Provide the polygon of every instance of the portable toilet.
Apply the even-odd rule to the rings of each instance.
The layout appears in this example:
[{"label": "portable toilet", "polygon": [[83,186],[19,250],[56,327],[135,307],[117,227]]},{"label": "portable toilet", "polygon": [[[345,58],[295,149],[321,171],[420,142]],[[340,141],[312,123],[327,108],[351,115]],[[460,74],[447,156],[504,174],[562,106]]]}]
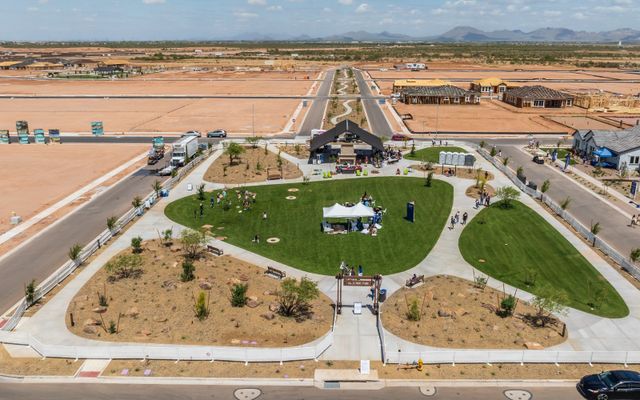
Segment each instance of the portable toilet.
[{"label": "portable toilet", "polygon": [[446,161],[446,152],[442,151],[440,151],[439,155],[439,159],[438,163],[442,165],[444,165]]},{"label": "portable toilet", "polygon": [[458,165],[459,157],[459,153],[455,152],[452,152],[450,165]]},{"label": "portable toilet", "polygon": [[44,129],[34,129],[34,135],[35,143],[42,144],[46,143],[45,142],[45,133]]},{"label": "portable toilet", "polygon": [[449,152],[446,152],[445,155],[446,155],[445,162],[444,164],[449,165],[453,164],[452,163],[452,161],[453,153]]},{"label": "portable toilet", "polygon": [[9,130],[0,130],[0,144],[10,144],[10,139]]},{"label": "portable toilet", "polygon": [[476,161],[474,156],[470,154],[467,154],[465,157],[465,164],[463,164],[467,167],[472,167],[475,165],[475,161]]}]

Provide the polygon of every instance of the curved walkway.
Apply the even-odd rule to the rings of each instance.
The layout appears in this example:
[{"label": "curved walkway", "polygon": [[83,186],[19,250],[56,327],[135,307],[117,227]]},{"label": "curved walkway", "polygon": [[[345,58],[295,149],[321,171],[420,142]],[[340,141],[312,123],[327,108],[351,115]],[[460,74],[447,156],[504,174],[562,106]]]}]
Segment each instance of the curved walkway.
[{"label": "curved walkway", "polygon": [[[349,103],[354,101],[352,98],[351,100],[347,100],[342,103],[343,107],[345,108],[345,112],[339,115],[334,117],[330,120],[333,125],[337,124],[339,119],[343,117],[347,116],[351,114],[353,110]],[[348,86],[348,81],[344,81],[341,87],[337,91],[339,95],[346,95],[346,90]],[[344,79],[348,79],[347,70],[343,70]]]},{"label": "curved walkway", "polygon": [[[135,350],[137,355],[152,351],[156,358],[205,359],[209,358],[239,360],[250,359],[314,358],[329,347],[322,357],[328,359],[372,359],[380,354],[380,344],[377,340],[376,320],[365,312],[360,316],[354,316],[348,310],[348,305],[359,300],[365,305],[370,302],[366,288],[345,287],[344,302],[347,308],[339,318],[334,332],[305,346],[282,349],[254,349],[201,346],[153,345],[131,343],[121,344],[90,340],[73,335],[65,326],[66,308],[75,295],[102,265],[120,250],[129,246],[131,238],[139,235],[146,239],[156,238],[155,230],[173,227],[177,235],[182,228],[164,216],[164,207],[170,202],[195,193],[186,189],[190,182],[194,187],[201,182],[206,170],[223,151],[219,149],[209,160],[198,167],[171,192],[169,198],[164,199],[115,241],[98,257],[88,265],[37,313],[22,323],[14,337],[28,337],[50,346],[79,347],[91,350],[96,354],[92,358],[104,358],[106,349],[112,352]],[[383,330],[386,353],[404,354],[404,361],[418,359],[416,355],[429,351],[431,363],[436,359],[435,353],[448,360],[458,354],[467,355],[467,362],[490,362],[492,353],[516,362],[527,354],[534,354],[539,363],[560,361],[559,350],[573,357],[581,353],[579,361],[584,362],[582,352],[603,351],[620,359],[628,351],[635,352],[628,358],[640,360],[640,344],[636,340],[640,327],[640,292],[564,226],[529,197],[522,195],[521,201],[536,211],[570,241],[618,291],[630,308],[630,316],[619,319],[606,319],[572,309],[563,319],[567,324],[570,336],[567,341],[546,351],[526,351],[456,350],[428,347],[405,341]],[[420,264],[410,270],[384,277],[383,286],[391,294],[400,288],[413,273],[428,275],[448,274],[472,281],[473,269],[462,257],[458,248],[458,241],[462,228],[452,230],[444,229],[434,248]],[[225,253],[263,267],[274,266],[295,277],[306,276],[317,281],[322,292],[334,299],[336,292],[335,278],[327,276],[310,274],[271,260],[224,242],[215,241],[215,245],[223,249]],[[442,180],[454,185],[453,211],[468,212],[471,220],[479,211],[473,208],[473,200],[464,195],[466,188],[473,184],[472,180],[438,176]],[[322,180],[322,176],[312,175],[314,169],[330,170],[331,165],[319,166],[304,163],[283,152],[283,157],[296,163],[311,180]],[[492,184],[495,188],[512,183],[485,160],[478,156],[478,163],[483,169],[493,172],[496,177]],[[383,168],[378,176],[394,176],[397,168],[403,168],[416,162],[403,160],[398,164]],[[287,181],[269,181],[261,184],[278,184],[303,181],[299,178]],[[489,286],[502,290],[502,283],[490,278]],[[533,296],[518,289],[518,297],[528,301]],[[217,189],[225,185],[206,183],[206,190]],[[367,179],[338,175],[333,179]]]}]

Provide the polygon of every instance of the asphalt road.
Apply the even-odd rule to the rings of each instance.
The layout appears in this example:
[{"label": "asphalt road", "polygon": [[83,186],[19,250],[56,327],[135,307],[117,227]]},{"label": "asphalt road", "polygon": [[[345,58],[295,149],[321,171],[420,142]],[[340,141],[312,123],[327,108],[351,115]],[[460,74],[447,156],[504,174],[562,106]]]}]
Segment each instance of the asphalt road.
[{"label": "asphalt road", "polygon": [[312,101],[310,109],[308,111],[304,121],[298,133],[299,136],[311,136],[311,129],[320,129],[321,127],[331,88],[335,73],[335,70],[329,70],[325,75],[325,77],[316,94],[316,99]]},{"label": "asphalt road", "polygon": [[[83,400],[87,399],[98,400],[104,399],[133,400],[218,399],[231,400],[252,399],[257,397],[245,397],[235,391],[240,388],[229,386],[211,386],[203,385],[191,386],[103,384],[31,384],[9,383],[0,385],[0,400],[12,400],[16,399],[27,400]],[[389,388],[373,391],[324,390],[307,387],[263,387],[258,389],[261,393],[258,400],[292,400],[296,399],[313,400],[335,399],[346,400],[423,400],[427,399],[442,400],[507,400],[505,391],[519,388],[488,387],[446,388],[437,389],[436,394],[428,397],[420,393],[419,388]],[[532,396],[515,397],[522,400],[577,400],[581,398],[574,387],[556,388],[552,387],[546,388],[524,388]]]},{"label": "asphalt road", "polygon": [[84,246],[106,228],[106,219],[111,216],[120,216],[130,209],[132,200],[136,196],[144,197],[151,192],[152,183],[157,179],[164,179],[154,175],[150,170],[164,166],[171,158],[168,152],[164,160],[153,166],[146,166],[115,186],[101,194],[49,228],[27,244],[4,257],[0,261],[0,314],[14,305],[24,294],[24,285],[34,279],[39,283],[50,275],[68,260],[68,251],[70,247],[77,243]]},{"label": "asphalt road", "polygon": [[361,71],[357,70],[354,70],[357,83],[362,97],[362,101],[372,133],[381,137],[392,137],[393,132],[387,121],[383,112],[380,107],[377,100],[371,97],[374,97],[371,91],[370,86],[365,80]]},{"label": "asphalt road", "polygon": [[[558,203],[567,198],[571,197],[571,203],[567,211],[584,225],[588,227],[597,222],[601,224],[602,229],[598,236],[624,255],[630,254],[631,250],[640,246],[640,229],[634,229],[629,227],[630,220],[613,208],[599,196],[595,196],[577,182],[553,170],[546,165],[539,165],[532,162],[531,156],[524,153],[512,145],[497,146],[502,152],[503,157],[509,157],[511,169],[517,169],[521,165],[524,169],[524,175],[539,186],[547,179],[551,182],[550,190],[546,194]],[[640,210],[618,201],[617,206],[631,215],[640,214]]]}]

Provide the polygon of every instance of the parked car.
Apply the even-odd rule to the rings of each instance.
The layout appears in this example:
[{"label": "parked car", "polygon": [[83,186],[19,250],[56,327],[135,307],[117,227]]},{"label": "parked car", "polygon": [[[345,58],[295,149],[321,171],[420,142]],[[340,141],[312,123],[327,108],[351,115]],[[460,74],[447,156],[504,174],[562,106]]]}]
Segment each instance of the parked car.
[{"label": "parked car", "polygon": [[538,164],[544,164],[544,158],[538,155],[535,155],[533,158],[533,162],[537,163]]},{"label": "parked car", "polygon": [[207,138],[225,138],[227,137],[227,133],[225,130],[221,129],[216,129],[218,130],[209,131],[207,134]]},{"label": "parked car", "polygon": [[406,141],[411,139],[407,136],[402,134],[393,134],[391,138],[392,141]]},{"label": "parked car", "polygon": [[577,385],[577,389],[582,396],[590,400],[635,399],[640,399],[640,373],[634,371],[622,370],[608,371],[596,374],[584,376]]},{"label": "parked car", "polygon": [[198,131],[189,131],[182,135],[182,137],[189,136],[193,136],[200,137],[202,136],[200,132]]},{"label": "parked car", "polygon": [[172,174],[176,167],[170,165],[158,171],[158,175],[161,176],[168,176]]}]

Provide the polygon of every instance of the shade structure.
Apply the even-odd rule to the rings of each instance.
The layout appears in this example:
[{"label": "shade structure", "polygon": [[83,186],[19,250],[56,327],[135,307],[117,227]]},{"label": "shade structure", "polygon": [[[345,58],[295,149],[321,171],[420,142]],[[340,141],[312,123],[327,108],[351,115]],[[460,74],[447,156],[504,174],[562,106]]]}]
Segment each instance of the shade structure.
[{"label": "shade structure", "polygon": [[593,154],[601,158],[608,158],[613,157],[613,153],[608,149],[603,147],[594,151]]},{"label": "shade structure", "polygon": [[364,205],[365,204],[359,203],[352,207],[346,207],[337,203],[332,206],[323,208],[323,218],[346,218],[369,217],[373,217],[374,213],[373,209]]}]

